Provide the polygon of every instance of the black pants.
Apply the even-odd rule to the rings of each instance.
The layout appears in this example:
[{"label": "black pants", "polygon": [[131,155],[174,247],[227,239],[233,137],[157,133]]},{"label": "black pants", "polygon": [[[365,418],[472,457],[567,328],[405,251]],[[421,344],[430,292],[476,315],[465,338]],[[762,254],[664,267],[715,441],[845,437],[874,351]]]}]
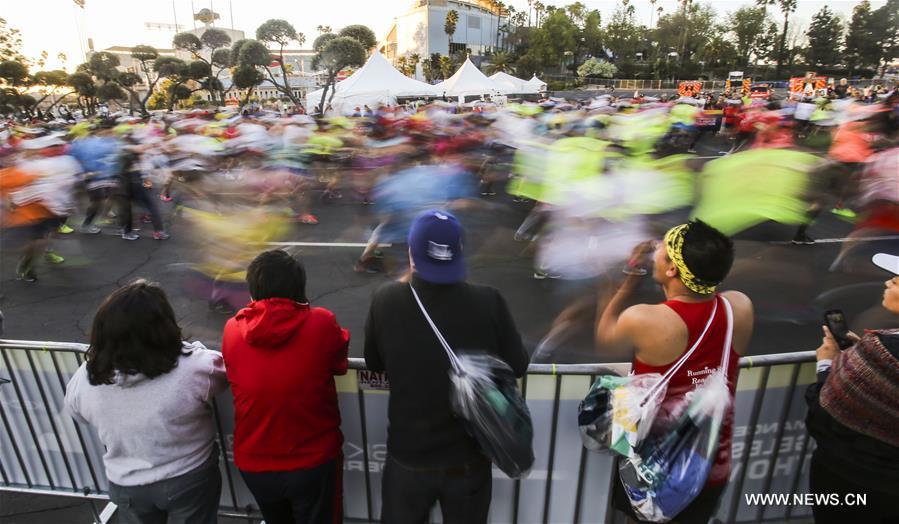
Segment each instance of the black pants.
[{"label": "black pants", "polygon": [[[717,510],[720,499],[727,485],[711,487],[705,487],[671,522],[675,524],[707,524]],[[635,514],[620,479],[616,477],[613,492],[613,500],[612,504],[615,509],[624,513],[627,517],[636,522],[646,522],[639,519]]]},{"label": "black pants", "polygon": [[491,464],[486,458],[469,464],[440,469],[417,469],[402,464],[388,456],[382,479],[382,522],[386,524],[416,524],[428,522],[431,509],[439,500],[444,524],[478,524],[487,522],[492,492]]},{"label": "black pants", "polygon": [[82,224],[83,228],[91,225],[102,205],[109,195],[109,188],[105,187],[102,187],[88,190],[87,194],[89,199],[89,204],[87,208],[85,218]]},{"label": "black pants", "polygon": [[321,524],[340,523],[342,519],[342,471],[343,463],[342,457],[327,462],[315,468],[278,472],[240,472],[244,480],[254,497],[267,524]]},{"label": "black pants", "polygon": [[132,202],[139,204],[145,208],[150,215],[154,231],[163,231],[164,227],[162,219],[158,209],[148,190],[143,186],[140,178],[131,176],[123,189],[121,212],[121,223],[124,233],[130,233],[132,230]]},{"label": "black pants", "polygon": [[216,445],[207,461],[200,467],[183,475],[141,486],[119,486],[110,482],[109,492],[110,500],[118,506],[117,514],[119,522],[130,524],[216,524],[222,484],[219,466],[219,453]]},{"label": "black pants", "polygon": [[[816,524],[834,524],[855,523],[878,524],[899,524],[899,504],[895,493],[876,491],[845,478],[824,463],[816,451],[811,460],[809,483],[809,492],[815,494],[830,495],[834,494],[838,495],[837,505],[813,505],[814,520]],[[849,505],[845,505],[848,494],[865,496],[865,504]],[[857,502],[857,498],[850,498],[853,504]]]}]

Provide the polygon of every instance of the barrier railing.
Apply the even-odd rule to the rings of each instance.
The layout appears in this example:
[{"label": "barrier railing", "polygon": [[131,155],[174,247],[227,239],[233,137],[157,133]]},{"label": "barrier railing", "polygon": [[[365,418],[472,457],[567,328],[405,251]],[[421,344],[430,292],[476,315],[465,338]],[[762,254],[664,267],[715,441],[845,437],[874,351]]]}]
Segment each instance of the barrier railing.
[{"label": "barrier railing", "polygon": [[[0,404],[0,490],[85,498],[92,501],[107,501],[108,485],[102,464],[103,447],[91,426],[78,424],[62,409],[66,384],[83,360],[84,344],[0,340],[0,380]],[[581,444],[576,420],[577,406],[597,374],[627,372],[629,364],[590,364],[570,365],[532,364],[521,383],[534,423],[535,465],[527,479],[509,480],[495,469],[490,522],[515,523],[611,523],[609,504],[615,474],[614,461],[608,454],[587,452]],[[813,447],[804,427],[803,385],[814,381],[814,351],[742,358],[735,405],[732,475],[716,516],[729,523],[808,517],[810,508],[747,506],[746,493],[801,493],[807,485],[808,460]],[[380,513],[380,477],[386,455],[387,380],[383,375],[366,371],[363,359],[351,359],[349,374],[336,378],[344,437],[344,513],[347,521],[376,521]],[[233,464],[233,410],[229,391],[213,401],[222,457],[223,489],[219,514],[252,519],[259,517],[254,501]],[[102,513],[94,509],[97,521],[104,522],[116,508],[110,503]],[[436,510],[432,520],[440,521]]]}]

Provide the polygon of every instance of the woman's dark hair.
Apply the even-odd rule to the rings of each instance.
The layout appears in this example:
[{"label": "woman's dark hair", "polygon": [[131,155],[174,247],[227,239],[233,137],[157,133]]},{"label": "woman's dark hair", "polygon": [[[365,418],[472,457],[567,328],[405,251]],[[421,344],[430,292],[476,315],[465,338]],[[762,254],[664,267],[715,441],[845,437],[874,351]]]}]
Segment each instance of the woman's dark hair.
[{"label": "woman's dark hair", "polygon": [[732,240],[716,229],[700,220],[690,221],[690,226],[684,236],[683,254],[684,262],[693,274],[704,283],[714,285],[722,282],[729,272],[734,261],[734,249]]},{"label": "woman's dark hair", "polygon": [[175,369],[180,355],[187,354],[183,350],[181,330],[176,321],[174,312],[163,290],[158,285],[140,280],[116,290],[105,299],[98,309],[92,324],[89,348],[87,352],[87,369],[89,381],[92,385],[113,384],[115,371],[131,375],[140,373],[152,379]]},{"label": "woman's dark hair", "polygon": [[306,274],[303,264],[285,251],[276,249],[263,252],[256,257],[248,267],[246,279],[249,286],[249,291],[253,300],[262,300],[270,298],[284,298],[303,303],[308,302],[306,295]]}]

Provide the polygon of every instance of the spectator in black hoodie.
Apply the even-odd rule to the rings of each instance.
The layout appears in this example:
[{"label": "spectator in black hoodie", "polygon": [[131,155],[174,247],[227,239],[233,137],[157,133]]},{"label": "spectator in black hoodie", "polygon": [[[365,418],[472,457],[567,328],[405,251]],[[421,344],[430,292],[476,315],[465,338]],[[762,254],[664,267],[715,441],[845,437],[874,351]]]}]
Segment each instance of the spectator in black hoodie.
[{"label": "spectator in black hoodie", "polygon": [[[444,523],[474,524],[486,522],[491,498],[491,464],[451,410],[450,401],[449,360],[415,301],[409,283],[395,282],[383,286],[374,294],[366,325],[364,355],[369,370],[387,372],[391,388],[388,412],[388,456],[382,480],[382,521],[386,523],[425,523],[435,502],[439,500]],[[466,283],[461,226],[454,216],[444,211],[428,211],[416,217],[409,235],[410,263],[413,271],[411,282],[433,320],[451,347],[458,351],[477,350],[493,354],[508,364],[518,377],[527,370],[528,357],[505,301],[495,288]]]}]

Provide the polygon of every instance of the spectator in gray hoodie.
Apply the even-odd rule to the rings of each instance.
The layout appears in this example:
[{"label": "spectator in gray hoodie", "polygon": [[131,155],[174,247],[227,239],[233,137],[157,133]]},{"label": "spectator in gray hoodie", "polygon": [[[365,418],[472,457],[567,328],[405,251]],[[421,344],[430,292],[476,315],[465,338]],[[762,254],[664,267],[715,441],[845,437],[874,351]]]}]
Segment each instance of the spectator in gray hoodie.
[{"label": "spectator in gray hoodie", "polygon": [[75,373],[66,388],[65,406],[77,421],[94,425],[106,450],[103,457],[111,500],[118,505],[119,521],[130,523],[216,523],[222,481],[219,469],[219,451],[216,442],[211,399],[228,386],[221,354],[207,349],[200,342],[184,343],[172,309],[163,290],[156,285],[141,280],[114,291],[101,305],[94,318],[86,361]]}]

